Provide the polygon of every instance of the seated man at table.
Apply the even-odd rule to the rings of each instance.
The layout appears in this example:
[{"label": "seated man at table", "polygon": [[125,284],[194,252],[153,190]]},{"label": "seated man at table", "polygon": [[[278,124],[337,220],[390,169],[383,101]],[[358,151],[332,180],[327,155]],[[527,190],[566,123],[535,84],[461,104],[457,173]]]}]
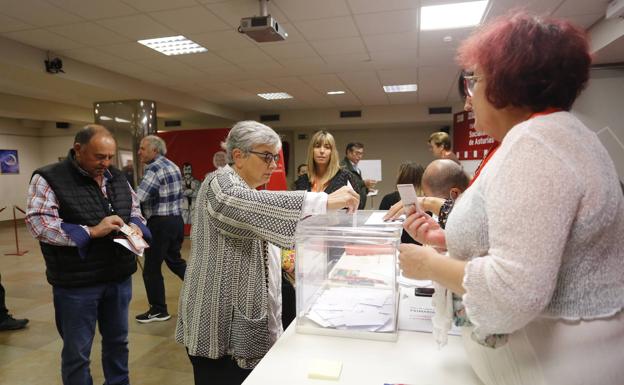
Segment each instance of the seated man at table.
[{"label": "seated man at table", "polygon": [[[458,197],[469,185],[469,178],[461,165],[450,159],[438,159],[431,162],[426,168],[423,174],[422,181],[422,188],[424,197],[423,202],[424,209],[432,212],[438,216],[438,221],[443,228],[445,227],[446,219],[452,208],[455,201]],[[428,199],[430,197],[441,199],[435,200]]]}]

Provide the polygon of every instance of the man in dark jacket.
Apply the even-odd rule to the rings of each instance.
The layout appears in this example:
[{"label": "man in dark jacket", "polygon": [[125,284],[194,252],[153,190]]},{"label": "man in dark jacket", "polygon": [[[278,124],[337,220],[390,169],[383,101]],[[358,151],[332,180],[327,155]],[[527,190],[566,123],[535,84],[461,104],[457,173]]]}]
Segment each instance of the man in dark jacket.
[{"label": "man in dark jacket", "polygon": [[341,167],[352,173],[355,184],[353,188],[360,196],[360,201],[358,209],[365,209],[367,195],[370,189],[374,188],[376,182],[372,180],[363,180],[361,173],[357,165],[364,155],[364,147],[362,143],[352,142],[347,145],[344,158],[341,163]]},{"label": "man in dark jacket", "polygon": [[[17,319],[13,318],[6,307],[5,296],[5,290],[0,281],[0,331],[11,330],[15,330],[25,328],[29,321],[28,319]],[[1,274],[0,279],[1,281]]]},{"label": "man in dark jacket", "polygon": [[131,297],[131,276],[136,270],[136,256],[127,248],[114,241],[122,226],[129,224],[135,233],[149,238],[149,233],[140,212],[138,200],[122,172],[111,165],[116,149],[116,143],[111,133],[104,126],[88,125],[76,135],[73,147],[65,160],[35,170],[29,186],[26,222],[28,229],[39,242],[45,260],[47,281],[53,286],[54,306],[57,329],[63,340],[61,375],[64,385],[92,384],[89,366],[89,358],[97,321],[102,338],[102,364],[106,384],[129,385],[128,368],[128,307]]}]

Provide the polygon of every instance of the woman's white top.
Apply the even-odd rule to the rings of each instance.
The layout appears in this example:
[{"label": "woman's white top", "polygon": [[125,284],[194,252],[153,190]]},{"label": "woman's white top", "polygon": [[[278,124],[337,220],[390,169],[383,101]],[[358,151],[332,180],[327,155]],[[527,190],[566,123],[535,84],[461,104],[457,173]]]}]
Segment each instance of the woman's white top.
[{"label": "woman's white top", "polygon": [[[519,124],[511,129],[476,181],[458,200],[448,220],[446,228],[447,247],[451,257],[468,261],[463,284],[466,291],[463,300],[467,315],[475,327],[465,331],[469,357],[482,380],[494,384],[621,384],[624,378],[624,318],[621,311],[624,304],[624,200],[613,162],[595,134],[568,112],[559,112],[534,118]],[[487,348],[472,341],[484,339],[488,334],[512,334],[507,345],[497,349]]]}]

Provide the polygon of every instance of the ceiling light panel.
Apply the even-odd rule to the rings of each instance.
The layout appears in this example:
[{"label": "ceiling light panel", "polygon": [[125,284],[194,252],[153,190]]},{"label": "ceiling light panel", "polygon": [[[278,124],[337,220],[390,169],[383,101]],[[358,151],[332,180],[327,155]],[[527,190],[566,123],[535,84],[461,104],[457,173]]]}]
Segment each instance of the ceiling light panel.
[{"label": "ceiling light panel", "polygon": [[488,0],[477,1],[458,3],[428,6],[421,7],[420,30],[434,30],[451,29],[469,27],[477,25],[481,22],[484,13],[488,4]]},{"label": "ceiling light panel", "polygon": [[139,40],[138,43],[139,43],[168,56],[190,54],[206,52],[208,51],[206,48],[192,41],[181,35],[177,36],[173,36],[153,39]]},{"label": "ceiling light panel", "polygon": [[256,94],[259,96],[267,100],[289,99],[293,98],[294,97],[289,94],[284,92],[278,92],[276,93],[262,93]]},{"label": "ceiling light panel", "polygon": [[385,92],[388,93],[412,92],[417,92],[417,85],[415,84],[405,84],[403,85],[389,85],[383,86]]}]

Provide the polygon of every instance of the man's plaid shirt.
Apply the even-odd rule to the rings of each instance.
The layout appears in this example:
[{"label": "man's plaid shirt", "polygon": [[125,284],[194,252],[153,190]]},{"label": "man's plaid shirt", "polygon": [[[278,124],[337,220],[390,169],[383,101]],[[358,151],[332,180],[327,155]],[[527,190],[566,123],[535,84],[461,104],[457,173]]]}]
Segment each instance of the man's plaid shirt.
[{"label": "man's plaid shirt", "polygon": [[153,216],[168,216],[181,215],[181,205],[183,197],[182,180],[180,169],[177,165],[162,155],[158,155],[152,162],[146,165],[145,172],[137,191],[138,197],[142,204],[143,213],[146,218]]}]

